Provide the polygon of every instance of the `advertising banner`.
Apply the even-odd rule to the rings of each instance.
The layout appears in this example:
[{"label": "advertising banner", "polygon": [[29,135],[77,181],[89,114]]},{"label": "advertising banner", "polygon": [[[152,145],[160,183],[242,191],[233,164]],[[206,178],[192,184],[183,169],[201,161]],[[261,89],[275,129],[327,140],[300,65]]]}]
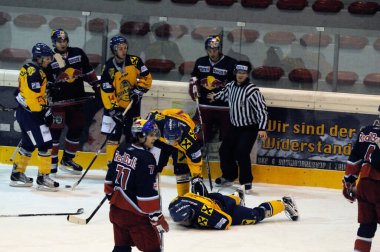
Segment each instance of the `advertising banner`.
[{"label": "advertising banner", "polygon": [[348,113],[316,111],[312,110],[281,108],[269,108],[268,138],[263,142],[259,141],[257,161],[258,164],[308,168],[312,168],[334,170],[345,170],[345,165],[360,128],[367,125],[372,125],[378,117],[374,115],[368,115]]}]

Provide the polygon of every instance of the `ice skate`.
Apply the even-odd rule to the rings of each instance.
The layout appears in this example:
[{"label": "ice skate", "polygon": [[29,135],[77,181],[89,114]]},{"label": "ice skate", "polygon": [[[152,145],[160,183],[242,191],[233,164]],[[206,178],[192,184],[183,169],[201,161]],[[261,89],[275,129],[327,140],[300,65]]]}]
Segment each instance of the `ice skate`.
[{"label": "ice skate", "polygon": [[15,187],[31,187],[33,184],[33,178],[27,177],[24,173],[16,171],[17,164],[14,164],[13,169],[11,174],[10,179],[11,180],[9,185]]},{"label": "ice skate", "polygon": [[245,194],[249,194],[252,193],[252,185],[253,184],[250,183],[242,185],[243,189],[244,187],[244,192]]},{"label": "ice skate", "polygon": [[283,202],[285,206],[285,213],[288,218],[294,221],[297,221],[299,216],[298,209],[296,204],[294,200],[291,196],[284,196],[282,199]]},{"label": "ice skate", "polygon": [[233,185],[233,181],[228,180],[222,177],[218,177],[220,178],[215,179],[215,183],[217,187],[228,187]]},{"label": "ice skate", "polygon": [[239,205],[241,206],[245,206],[245,191],[243,187],[243,186],[241,187],[236,189],[236,192],[233,194],[238,197],[239,197],[240,201]]},{"label": "ice skate", "polygon": [[63,157],[60,164],[59,169],[66,172],[77,175],[81,175],[83,169],[80,165],[76,163],[71,159]]},{"label": "ice skate", "polygon": [[50,191],[55,192],[59,190],[59,183],[55,181],[49,177],[49,174],[40,174],[39,172],[37,179],[37,190],[44,191]]}]

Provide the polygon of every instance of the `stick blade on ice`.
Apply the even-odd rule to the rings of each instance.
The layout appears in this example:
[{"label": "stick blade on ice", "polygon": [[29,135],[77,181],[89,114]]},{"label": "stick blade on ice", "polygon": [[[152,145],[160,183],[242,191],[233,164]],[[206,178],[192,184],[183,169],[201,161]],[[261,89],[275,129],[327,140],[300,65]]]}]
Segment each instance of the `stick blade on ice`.
[{"label": "stick blade on ice", "polygon": [[67,218],[68,221],[72,223],[82,225],[86,225],[87,223],[86,219],[79,218],[76,216],[72,215],[68,215]]}]

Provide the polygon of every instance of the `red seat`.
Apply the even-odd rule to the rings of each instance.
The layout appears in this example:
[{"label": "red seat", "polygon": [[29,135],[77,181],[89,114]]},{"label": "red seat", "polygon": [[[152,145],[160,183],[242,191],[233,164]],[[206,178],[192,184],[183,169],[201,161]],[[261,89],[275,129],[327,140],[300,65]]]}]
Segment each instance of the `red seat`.
[{"label": "red seat", "polygon": [[281,10],[302,10],[308,5],[308,1],[306,0],[278,0],[276,4],[277,8]]},{"label": "red seat", "polygon": [[288,75],[289,80],[293,82],[306,83],[312,83],[316,81],[317,81],[320,76],[320,72],[316,70],[312,69],[300,68],[296,68],[298,69],[293,69]]},{"label": "red seat", "polygon": [[341,34],[340,39],[340,47],[346,49],[362,49],[369,43],[368,39],[364,37],[354,36],[342,36]]},{"label": "red seat", "polygon": [[353,14],[359,14],[370,15],[374,15],[379,9],[379,4],[375,2],[358,1],[351,3],[348,7],[348,11]]},{"label": "red seat", "polygon": [[[92,19],[87,22],[86,29],[91,32],[100,33],[104,32],[106,27],[105,28],[106,20],[102,18],[95,18],[93,19]],[[116,28],[117,27],[116,23],[112,20],[108,19],[108,31],[110,31]]]},{"label": "red seat", "polygon": [[251,29],[242,29],[244,30],[239,29],[235,29],[231,31],[227,34],[227,36],[228,40],[232,42],[239,42],[241,41],[243,43],[252,43],[256,41],[256,40],[259,36],[259,32],[255,30]]},{"label": "red seat", "polygon": [[5,12],[1,12],[0,10],[0,25],[2,25],[11,20],[11,16],[7,13]]},{"label": "red seat", "polygon": [[318,46],[325,47],[329,45],[332,41],[332,38],[328,35],[323,33],[322,32],[320,36],[320,33],[310,33],[303,35],[300,40],[300,44],[303,46]]},{"label": "red seat", "polygon": [[266,8],[273,3],[273,0],[241,0],[241,5],[246,8]]},{"label": "red seat", "polygon": [[33,14],[22,14],[18,16],[13,21],[16,26],[22,27],[37,28],[41,26],[42,24],[46,24],[47,21],[46,20],[44,16]]},{"label": "red seat", "polygon": [[50,28],[54,29],[58,29],[61,28],[65,30],[74,30],[78,27],[82,25],[81,21],[79,18],[73,17],[54,17],[49,23]]},{"label": "red seat", "polygon": [[188,32],[188,30],[186,26],[182,25],[171,25],[166,23],[162,23],[155,26],[153,25],[151,29],[155,34],[157,37],[166,38],[172,37],[175,38],[179,38],[181,37]]},{"label": "red seat", "polygon": [[149,23],[145,22],[139,22],[131,21],[127,21],[122,24],[120,28],[120,32],[121,34],[130,35],[136,35],[143,36],[147,34],[150,30],[150,26]]},{"label": "red seat", "polygon": [[233,0],[205,0],[208,5],[226,6],[230,6],[234,4],[237,1]]},{"label": "red seat", "polygon": [[200,27],[196,27],[191,33],[192,38],[202,40],[204,40],[211,35],[217,35],[221,33],[221,28],[217,27],[201,26]]},{"label": "red seat", "polygon": [[252,71],[252,76],[254,79],[265,80],[276,81],[280,79],[284,74],[284,70],[283,69],[279,67],[265,66],[261,66],[256,68]]},{"label": "red seat", "polygon": [[377,39],[376,39],[373,45],[373,46],[375,50],[380,50],[380,38],[379,38]]},{"label": "red seat", "polygon": [[[338,71],[337,74],[337,84],[342,85],[353,85],[358,80],[358,76],[355,72],[347,71]],[[329,72],[326,77],[326,81],[328,84],[332,84],[333,82],[333,72]]]},{"label": "red seat", "polygon": [[175,68],[175,64],[174,62],[170,60],[158,59],[149,59],[145,61],[145,64],[149,70],[149,71],[157,73],[167,73],[171,71],[171,70]]},{"label": "red seat", "polygon": [[179,73],[183,75],[187,75],[191,74],[192,70],[193,71],[195,63],[194,61],[186,61],[182,63],[181,63],[179,67],[178,68]]},{"label": "red seat", "polygon": [[380,73],[369,73],[371,74],[367,74],[364,79],[363,82],[364,85],[370,85],[368,86],[376,85],[380,85]]},{"label": "red seat", "polygon": [[177,3],[190,4],[194,4],[198,2],[198,0],[171,0],[172,2]]},{"label": "red seat", "polygon": [[31,58],[31,54],[28,50],[24,49],[10,48],[4,48],[0,53],[0,59],[1,61],[18,62],[23,62],[26,60]]},{"label": "red seat", "polygon": [[296,39],[295,35],[291,32],[277,31],[272,31],[274,32],[270,32],[266,33],[263,39],[265,43],[269,44],[286,45],[291,44]]},{"label": "red seat", "polygon": [[87,56],[92,67],[95,68],[101,63],[101,59],[102,59],[101,55],[92,53],[88,53]]},{"label": "red seat", "polygon": [[313,3],[312,8],[315,12],[331,12],[336,13],[340,11],[340,10],[344,8],[344,3],[339,0],[318,0]]}]

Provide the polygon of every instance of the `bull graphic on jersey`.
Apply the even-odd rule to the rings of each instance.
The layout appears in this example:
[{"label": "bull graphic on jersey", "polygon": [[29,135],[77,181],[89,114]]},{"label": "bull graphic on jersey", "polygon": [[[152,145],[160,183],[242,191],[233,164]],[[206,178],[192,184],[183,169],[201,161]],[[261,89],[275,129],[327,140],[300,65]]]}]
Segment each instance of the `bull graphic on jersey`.
[{"label": "bull graphic on jersey", "polygon": [[70,67],[66,69],[65,70],[65,71],[58,76],[56,81],[59,82],[72,83],[77,79],[81,77],[82,77],[82,72],[79,70]]},{"label": "bull graphic on jersey", "polygon": [[207,78],[202,79],[200,83],[201,83],[201,86],[208,90],[213,90],[217,88],[223,87],[224,85],[224,83],[217,79],[213,76],[207,76]]}]

